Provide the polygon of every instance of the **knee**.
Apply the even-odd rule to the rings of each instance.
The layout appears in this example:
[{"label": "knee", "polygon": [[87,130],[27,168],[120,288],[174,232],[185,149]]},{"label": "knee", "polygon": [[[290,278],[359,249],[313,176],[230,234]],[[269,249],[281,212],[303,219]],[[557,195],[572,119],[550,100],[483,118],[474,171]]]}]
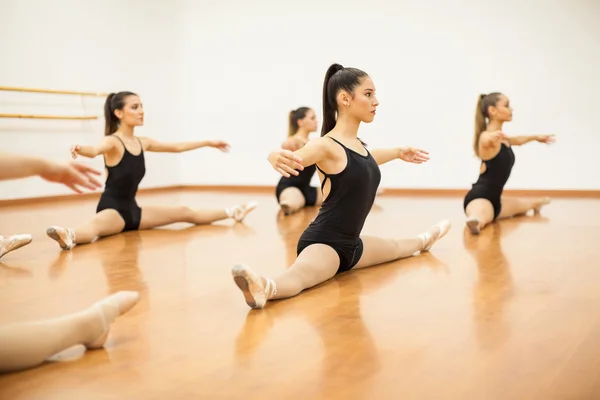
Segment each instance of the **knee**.
[{"label": "knee", "polygon": [[180,206],[177,208],[177,212],[181,220],[187,220],[185,221],[192,219],[193,217],[194,212],[190,207],[186,206]]}]

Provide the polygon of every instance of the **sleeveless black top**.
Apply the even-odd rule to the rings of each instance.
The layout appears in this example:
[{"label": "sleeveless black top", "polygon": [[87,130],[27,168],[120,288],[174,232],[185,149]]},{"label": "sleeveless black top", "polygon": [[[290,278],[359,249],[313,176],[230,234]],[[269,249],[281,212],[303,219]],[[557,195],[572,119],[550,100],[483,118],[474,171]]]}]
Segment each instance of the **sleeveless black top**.
[{"label": "sleeveless black top", "polygon": [[321,187],[321,191],[327,180],[331,182],[329,195],[322,204],[318,214],[307,230],[316,230],[330,232],[338,236],[350,239],[355,239],[359,237],[367,217],[374,203],[376,194],[381,178],[381,174],[378,164],[369,152],[364,156],[348,148],[334,138],[328,137],[344,148],[347,159],[347,164],[343,171],[337,174],[327,174],[319,168],[324,177]]},{"label": "sleeveless black top", "polygon": [[508,180],[515,162],[515,156],[512,148],[501,142],[501,147],[499,153],[493,158],[486,161],[482,161],[486,166],[486,171],[480,175],[475,185],[484,185],[502,189]]},{"label": "sleeveless black top", "polygon": [[113,166],[107,166],[105,157],[105,164],[108,174],[103,195],[122,199],[131,200],[135,198],[139,185],[145,174],[145,161],[143,147],[139,138],[136,138],[142,147],[140,155],[134,155],[127,150],[124,143],[116,134],[115,137],[123,144],[124,152],[123,156],[117,165]]}]

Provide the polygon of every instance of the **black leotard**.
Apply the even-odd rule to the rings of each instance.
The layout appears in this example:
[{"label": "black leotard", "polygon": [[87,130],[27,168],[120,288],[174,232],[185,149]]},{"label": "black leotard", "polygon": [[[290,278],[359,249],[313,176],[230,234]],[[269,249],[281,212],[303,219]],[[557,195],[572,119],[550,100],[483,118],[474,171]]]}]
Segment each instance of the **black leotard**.
[{"label": "black leotard", "polygon": [[97,213],[106,209],[113,209],[118,212],[125,222],[125,226],[123,231],[138,230],[141,219],[141,210],[136,201],[135,197],[140,183],[145,174],[145,163],[143,147],[139,140],[142,149],[140,155],[134,155],[128,151],[123,142],[118,136],[112,135],[116,138],[123,144],[124,152],[122,159],[114,166],[107,166],[105,158],[105,163],[108,173],[104,191],[101,196],[97,208]]},{"label": "black leotard", "polygon": [[480,174],[477,182],[473,184],[471,189],[465,197],[463,206],[465,210],[468,204],[473,200],[479,198],[483,198],[488,200],[492,203],[494,210],[494,221],[501,212],[501,197],[504,187],[510,176],[512,168],[515,162],[515,157],[512,148],[501,142],[501,147],[499,152],[493,159],[482,161],[486,167],[484,173]]},{"label": "black leotard", "polygon": [[284,189],[291,187],[296,187],[301,191],[305,199],[305,206],[312,206],[316,204],[317,196],[317,188],[310,185],[311,180],[316,170],[316,165],[311,165],[300,171],[298,176],[292,175],[288,178],[284,177],[280,179],[276,188],[276,197],[279,202],[280,196]]},{"label": "black leotard", "polygon": [[307,247],[312,244],[326,244],[333,248],[339,256],[340,262],[338,273],[349,270],[355,266],[362,256],[363,244],[360,235],[366,219],[373,205],[381,177],[379,166],[368,150],[366,157],[348,148],[334,138],[329,137],[345,149],[347,164],[343,171],[337,174],[327,174],[320,169],[324,176],[321,187],[322,189],[328,178],[331,182],[329,194],[323,203],[316,218],[303,233],[298,242],[297,251],[298,256]]}]

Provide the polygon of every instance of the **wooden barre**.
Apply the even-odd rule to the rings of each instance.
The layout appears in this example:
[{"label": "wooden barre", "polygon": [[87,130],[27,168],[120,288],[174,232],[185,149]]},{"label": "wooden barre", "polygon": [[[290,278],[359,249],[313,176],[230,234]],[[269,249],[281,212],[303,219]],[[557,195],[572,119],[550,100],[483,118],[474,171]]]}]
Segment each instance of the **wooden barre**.
[{"label": "wooden barre", "polygon": [[13,87],[0,86],[0,90],[3,91],[29,92],[38,93],[53,94],[76,95],[86,96],[107,97],[109,93],[93,92],[67,91],[62,90],[40,89]]},{"label": "wooden barre", "polygon": [[64,120],[91,120],[98,119],[98,116],[67,116],[45,115],[38,115],[16,114],[4,114],[0,113],[0,118],[8,118],[31,119],[41,119]]}]

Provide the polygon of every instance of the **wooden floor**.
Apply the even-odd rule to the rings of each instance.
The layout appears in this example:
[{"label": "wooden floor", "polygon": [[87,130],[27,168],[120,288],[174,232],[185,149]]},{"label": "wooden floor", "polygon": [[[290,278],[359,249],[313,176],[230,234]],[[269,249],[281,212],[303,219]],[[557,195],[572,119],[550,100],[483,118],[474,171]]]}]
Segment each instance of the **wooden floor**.
[{"label": "wooden floor", "polygon": [[297,238],[317,212],[311,208],[289,218],[279,218],[273,196],[264,194],[183,192],[140,196],[140,204],[186,204],[198,207],[218,207],[256,198],[261,205],[241,226],[224,223],[200,228],[178,223],[165,229],[119,235],[64,252],[44,234],[46,226],[53,224],[72,226],[94,214],[95,201],[5,207],[0,210],[1,232],[34,234],[34,243],[3,258],[0,264],[0,324],[56,316],[80,310],[109,293],[124,289],[141,291],[141,303],[115,322],[105,350],[86,352],[76,346],[36,369],[0,376],[0,399],[406,399],[600,399],[600,200],[555,199],[544,211],[543,216],[515,218],[489,227],[478,238],[465,233],[461,198],[379,197],[363,233],[391,237],[413,236],[445,216],[453,222],[453,229],[428,254],[344,275],[291,299],[270,303],[266,309],[250,311],[230,276],[230,268],[237,262],[247,263],[261,273],[278,274],[294,259]]}]

